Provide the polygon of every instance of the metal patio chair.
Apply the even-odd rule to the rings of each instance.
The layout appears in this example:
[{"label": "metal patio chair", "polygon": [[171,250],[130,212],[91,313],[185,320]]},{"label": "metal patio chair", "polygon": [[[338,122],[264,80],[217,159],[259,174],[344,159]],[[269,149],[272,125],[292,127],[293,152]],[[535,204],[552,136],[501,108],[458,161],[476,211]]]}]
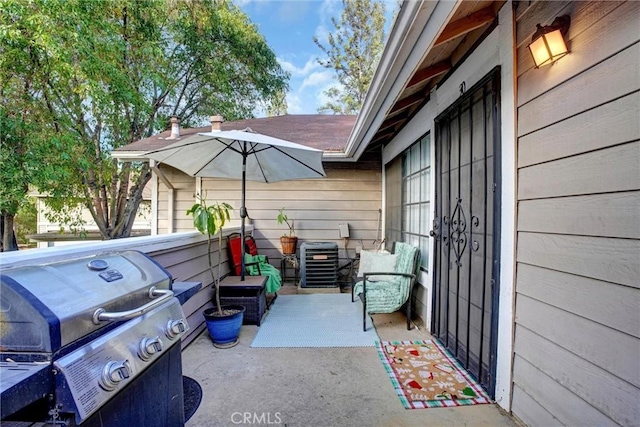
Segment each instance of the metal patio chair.
[{"label": "metal patio chair", "polygon": [[[273,297],[268,305],[270,307],[278,296],[277,292],[281,286],[282,280],[280,271],[271,265],[267,256],[258,254],[256,243],[253,237],[249,235],[245,237],[245,274],[252,276],[268,276],[266,287],[268,293],[273,293]],[[241,270],[242,253],[241,248],[241,237],[240,233],[231,233],[227,238],[227,246],[229,254],[229,261],[231,264],[231,275],[240,276]]]},{"label": "metal patio chair", "polygon": [[[238,276],[241,274],[241,263],[242,257],[241,246],[241,237],[240,233],[231,233],[227,238],[228,257],[231,264],[231,274]],[[245,253],[250,254],[254,256],[258,255],[257,247],[254,238],[248,234],[245,238]],[[259,269],[260,267],[258,262],[255,262],[250,265],[255,265],[258,269],[258,276],[261,273]],[[250,266],[245,264],[245,267]]]},{"label": "metal patio chair", "polygon": [[359,297],[363,304],[363,330],[366,331],[366,320],[367,314],[382,313],[390,313],[400,310],[404,304],[407,318],[407,330],[411,330],[411,304],[413,291],[420,263],[420,252],[418,248],[402,242],[394,242],[392,253],[397,254],[397,259],[394,272],[364,272],[361,280],[352,287],[352,302],[355,301],[355,296]]}]

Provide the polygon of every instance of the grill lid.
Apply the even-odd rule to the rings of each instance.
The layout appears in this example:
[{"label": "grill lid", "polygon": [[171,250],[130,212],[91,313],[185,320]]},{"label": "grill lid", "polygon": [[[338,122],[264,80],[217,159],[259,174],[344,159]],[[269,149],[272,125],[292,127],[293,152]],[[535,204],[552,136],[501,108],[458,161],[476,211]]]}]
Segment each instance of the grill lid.
[{"label": "grill lid", "polygon": [[[0,275],[0,351],[38,352],[53,352],[109,324],[113,317],[108,313],[132,310],[137,314],[139,306],[154,305],[160,300],[170,296],[171,277],[169,273],[144,254],[135,250],[97,254],[91,256],[5,270]],[[163,298],[154,298],[158,294],[152,289],[165,290]]]}]

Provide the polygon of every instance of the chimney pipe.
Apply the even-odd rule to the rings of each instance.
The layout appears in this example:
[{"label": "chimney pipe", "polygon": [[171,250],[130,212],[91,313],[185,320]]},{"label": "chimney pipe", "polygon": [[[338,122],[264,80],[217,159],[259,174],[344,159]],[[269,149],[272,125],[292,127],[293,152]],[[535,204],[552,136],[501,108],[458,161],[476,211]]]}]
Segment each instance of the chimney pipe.
[{"label": "chimney pipe", "polygon": [[221,131],[221,124],[222,124],[224,120],[223,116],[219,115],[212,115],[214,116],[210,116],[211,127],[211,131],[213,132],[217,131]]},{"label": "chimney pipe", "polygon": [[180,137],[180,120],[178,117],[174,116],[170,119],[171,125],[171,136],[167,139],[176,139]]}]

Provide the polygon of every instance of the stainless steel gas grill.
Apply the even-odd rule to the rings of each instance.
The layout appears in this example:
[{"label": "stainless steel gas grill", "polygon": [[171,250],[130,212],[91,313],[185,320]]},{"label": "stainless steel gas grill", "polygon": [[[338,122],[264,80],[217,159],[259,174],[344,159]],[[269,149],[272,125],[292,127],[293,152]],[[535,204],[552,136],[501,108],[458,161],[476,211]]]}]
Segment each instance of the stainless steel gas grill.
[{"label": "stainless steel gas grill", "polygon": [[126,425],[171,426],[184,425],[180,339],[189,328],[181,307],[171,290],[172,278],[165,270],[144,254],[134,251],[122,251],[7,269],[0,271],[0,358],[1,420],[47,422],[63,425],[88,425],[113,426]]}]

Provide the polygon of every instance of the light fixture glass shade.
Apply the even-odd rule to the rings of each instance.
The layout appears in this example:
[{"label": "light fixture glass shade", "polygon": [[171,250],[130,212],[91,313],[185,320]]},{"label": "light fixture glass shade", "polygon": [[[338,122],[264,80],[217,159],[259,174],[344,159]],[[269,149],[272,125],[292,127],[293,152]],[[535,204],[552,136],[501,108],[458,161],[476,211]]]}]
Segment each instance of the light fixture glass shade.
[{"label": "light fixture glass shade", "polygon": [[543,35],[529,45],[529,49],[532,55],[536,68],[538,68],[543,65],[549,62],[551,56],[548,49]]},{"label": "light fixture glass shade", "polygon": [[532,55],[536,68],[553,63],[568,53],[568,49],[564,39],[564,34],[566,34],[570,24],[570,18],[566,16],[556,18],[552,25],[543,27],[538,23],[538,29],[534,35],[531,43],[528,47]]}]

